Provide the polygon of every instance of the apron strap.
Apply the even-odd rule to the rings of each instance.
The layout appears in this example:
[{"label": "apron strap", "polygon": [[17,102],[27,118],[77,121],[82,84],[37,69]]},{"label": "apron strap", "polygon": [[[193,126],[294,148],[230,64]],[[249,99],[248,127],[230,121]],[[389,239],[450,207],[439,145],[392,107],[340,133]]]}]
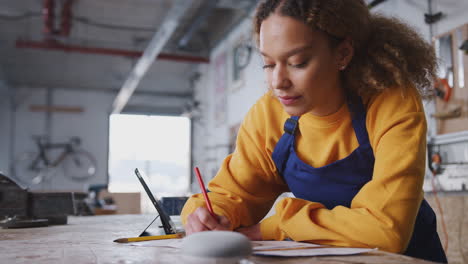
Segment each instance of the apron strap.
[{"label": "apron strap", "polygon": [[348,94],[348,107],[350,111],[352,118],[352,124],[355,131],[356,136],[360,145],[370,144],[368,134],[366,127],[366,110],[364,105],[360,96]]},{"label": "apron strap", "polygon": [[285,132],[280,139],[276,145],[274,150],[272,154],[272,158],[276,165],[277,170],[280,175],[283,175],[283,173],[286,163],[288,160],[290,152],[290,148],[294,145],[293,143],[295,139],[295,134],[298,128],[298,124],[299,116],[292,116],[285,121],[284,128]]}]

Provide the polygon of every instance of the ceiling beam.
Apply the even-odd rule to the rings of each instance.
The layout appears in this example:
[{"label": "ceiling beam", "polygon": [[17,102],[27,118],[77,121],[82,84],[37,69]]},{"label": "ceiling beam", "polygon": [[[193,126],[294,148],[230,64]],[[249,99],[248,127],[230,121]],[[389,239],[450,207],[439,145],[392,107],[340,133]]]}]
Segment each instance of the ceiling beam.
[{"label": "ceiling beam", "polygon": [[[108,87],[104,87],[100,86],[99,88],[90,86],[86,86],[75,84],[72,86],[65,84],[57,84],[34,82],[29,82],[22,81],[18,82],[12,83],[15,87],[28,87],[31,89],[41,89],[47,87],[55,90],[72,91],[94,92],[103,93],[118,94],[120,90],[119,88]],[[186,92],[182,91],[178,92],[171,92],[167,90],[156,91],[154,90],[138,90],[133,93],[133,95],[147,96],[151,96],[169,98],[189,99],[193,98],[193,93],[188,91]]]},{"label": "ceiling beam", "polygon": [[199,9],[201,10],[196,16],[195,21],[191,23],[191,24],[182,37],[179,41],[178,43],[178,47],[180,48],[184,48],[187,46],[193,35],[207,19],[212,13],[217,4],[218,0],[208,0],[208,2]]},{"label": "ceiling beam", "polygon": [[[53,50],[67,52],[73,52],[87,54],[108,55],[128,57],[141,57],[144,53],[140,51],[106,48],[86,46],[66,44],[61,43],[57,41],[38,41],[24,40],[18,39],[15,43],[16,48],[27,48],[34,49]],[[209,59],[205,58],[205,57],[164,53],[159,53],[156,59],[159,59],[175,61],[191,63],[209,63]]]},{"label": "ceiling beam", "polygon": [[127,78],[114,101],[112,108],[112,114],[119,114],[125,106],[141,80],[151,65],[171,36],[179,24],[182,17],[190,6],[186,0],[174,0],[170,9],[166,14],[161,26],[154,35],[149,44]]}]

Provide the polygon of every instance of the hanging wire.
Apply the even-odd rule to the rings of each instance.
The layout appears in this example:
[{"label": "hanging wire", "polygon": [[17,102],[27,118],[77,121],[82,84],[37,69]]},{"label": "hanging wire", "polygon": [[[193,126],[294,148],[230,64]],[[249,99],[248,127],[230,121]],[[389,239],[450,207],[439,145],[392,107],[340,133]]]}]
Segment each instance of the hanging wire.
[{"label": "hanging wire", "polygon": [[449,241],[448,234],[444,218],[444,214],[437,192],[435,182],[436,175],[433,172],[432,175],[431,182],[432,188],[432,192],[434,196],[435,201],[439,211],[442,229],[443,235],[444,233],[444,239],[445,237],[443,248],[444,246],[444,251],[447,252],[449,244]]},{"label": "hanging wire", "polygon": [[[444,250],[446,253],[448,249],[449,239],[447,230],[444,217],[444,213],[438,196],[437,189],[435,181],[436,179],[436,175],[440,173],[442,163],[442,159],[440,153],[440,145],[437,146],[438,150],[434,152],[434,145],[430,145],[428,152],[430,160],[429,164],[430,174],[432,174],[431,181],[432,191],[437,208],[439,212],[440,217],[440,221],[445,240],[444,241]],[[440,187],[440,182],[439,185]]]}]

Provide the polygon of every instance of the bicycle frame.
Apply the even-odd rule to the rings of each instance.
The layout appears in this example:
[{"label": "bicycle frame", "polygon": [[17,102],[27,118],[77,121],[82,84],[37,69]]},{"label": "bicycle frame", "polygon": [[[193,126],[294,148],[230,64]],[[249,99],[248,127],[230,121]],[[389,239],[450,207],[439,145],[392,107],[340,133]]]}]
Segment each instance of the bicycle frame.
[{"label": "bicycle frame", "polygon": [[50,144],[43,136],[34,136],[33,140],[36,146],[36,151],[30,151],[20,154],[13,162],[12,166],[15,177],[23,181],[30,186],[36,185],[49,179],[56,174],[60,174],[72,180],[81,182],[95,176],[97,163],[95,159],[90,153],[85,151],[80,148],[81,143],[81,139],[77,137],[71,137],[67,142]]},{"label": "bicycle frame", "polygon": [[[65,159],[67,155],[74,152],[73,143],[51,144],[47,143],[45,144],[40,141],[42,140],[36,140],[36,144],[38,148],[38,152],[39,154],[32,164],[31,163],[31,168],[35,169],[38,163],[41,159],[48,168],[50,166],[55,167]],[[47,155],[46,151],[52,149],[61,149],[59,148],[63,149],[63,153],[62,151],[59,156],[54,160],[50,160],[47,156]]]}]

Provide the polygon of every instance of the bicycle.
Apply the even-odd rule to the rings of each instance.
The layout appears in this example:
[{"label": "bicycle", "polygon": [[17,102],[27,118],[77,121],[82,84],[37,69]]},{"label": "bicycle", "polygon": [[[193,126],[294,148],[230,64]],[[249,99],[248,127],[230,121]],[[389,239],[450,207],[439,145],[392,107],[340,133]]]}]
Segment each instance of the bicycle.
[{"label": "bicycle", "polygon": [[[54,144],[47,142],[45,138],[41,136],[32,136],[38,149],[38,152],[27,152],[20,155],[14,160],[12,168],[13,174],[16,178],[29,186],[39,184],[48,180],[60,172],[65,176],[75,181],[85,181],[95,176],[96,172],[96,160],[91,154],[79,148],[81,143],[81,139],[77,137],[71,137],[68,143],[56,143]],[[56,156],[55,159],[51,157]]]}]

